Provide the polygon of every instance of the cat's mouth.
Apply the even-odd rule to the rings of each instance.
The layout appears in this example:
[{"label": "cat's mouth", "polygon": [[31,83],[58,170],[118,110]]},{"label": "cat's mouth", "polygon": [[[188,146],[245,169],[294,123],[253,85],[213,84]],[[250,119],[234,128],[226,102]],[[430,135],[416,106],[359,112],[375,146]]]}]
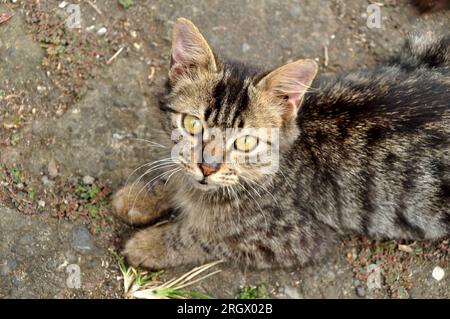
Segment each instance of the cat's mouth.
[{"label": "cat's mouth", "polygon": [[192,187],[199,190],[204,191],[216,191],[221,188],[224,187],[231,186],[231,184],[226,182],[227,181],[221,182],[220,178],[216,178],[212,175],[207,176],[203,175],[199,172],[193,172],[190,170],[186,170],[186,175],[188,178]]},{"label": "cat's mouth", "polygon": [[199,190],[204,191],[213,191],[219,189],[221,185],[218,184],[213,182],[207,177],[205,177],[205,176],[200,179],[197,178],[193,176],[191,176],[191,180],[194,187]]},{"label": "cat's mouth", "polygon": [[221,186],[208,181],[207,177],[202,178],[204,179],[199,180],[195,180],[194,184],[197,189],[204,191],[210,191],[218,189]]}]

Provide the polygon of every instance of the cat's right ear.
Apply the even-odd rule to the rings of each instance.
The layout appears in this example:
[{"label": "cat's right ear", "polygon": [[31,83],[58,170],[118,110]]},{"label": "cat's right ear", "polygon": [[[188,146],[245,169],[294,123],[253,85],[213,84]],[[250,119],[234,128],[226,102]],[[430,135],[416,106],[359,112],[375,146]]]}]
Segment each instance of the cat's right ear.
[{"label": "cat's right ear", "polygon": [[181,76],[193,69],[197,68],[198,70],[216,72],[217,70],[217,66],[213,52],[204,38],[195,25],[190,21],[184,18],[178,18],[173,28],[172,41],[171,64],[169,75],[169,77],[173,82]]}]

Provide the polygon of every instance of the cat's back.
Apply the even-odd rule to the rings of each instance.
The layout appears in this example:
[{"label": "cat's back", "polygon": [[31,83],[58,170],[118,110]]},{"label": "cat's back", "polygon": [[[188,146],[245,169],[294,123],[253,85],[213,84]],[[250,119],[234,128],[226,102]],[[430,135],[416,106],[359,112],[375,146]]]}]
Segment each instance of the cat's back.
[{"label": "cat's back", "polygon": [[408,70],[398,65],[388,65],[371,70],[352,72],[337,76],[322,77],[313,83],[313,89],[306,97],[299,115],[300,134],[296,151],[301,158],[303,174],[299,174],[300,183],[310,186],[311,192],[304,194],[319,217],[335,226],[382,238],[438,238],[450,232],[450,119],[450,73],[445,66],[439,69],[423,68]]},{"label": "cat's back", "polygon": [[422,129],[431,129],[437,125],[439,130],[449,130],[441,124],[450,122],[450,69],[444,67],[440,71],[427,69],[418,69],[412,72],[408,72],[397,66],[385,66],[371,70],[352,72],[336,76],[327,76],[320,78],[315,82],[311,91],[306,97],[299,115],[299,124],[306,127],[313,122],[318,121],[324,124],[337,125],[341,131],[335,132],[343,138],[352,132],[347,131],[355,128],[359,131],[365,129],[380,130],[387,134],[415,133]]},{"label": "cat's back", "polygon": [[398,133],[412,133],[438,126],[440,131],[449,129],[441,124],[449,122],[450,98],[450,34],[439,35],[428,33],[412,33],[408,35],[400,54],[392,58],[385,65],[372,69],[345,73],[338,76],[325,76],[317,79],[311,91],[307,96],[299,118],[300,125],[304,124],[303,120],[319,120],[323,122],[334,122],[343,129],[342,136],[346,135],[345,128],[350,128],[355,124],[361,129],[370,127],[374,130],[382,130],[385,134]]}]

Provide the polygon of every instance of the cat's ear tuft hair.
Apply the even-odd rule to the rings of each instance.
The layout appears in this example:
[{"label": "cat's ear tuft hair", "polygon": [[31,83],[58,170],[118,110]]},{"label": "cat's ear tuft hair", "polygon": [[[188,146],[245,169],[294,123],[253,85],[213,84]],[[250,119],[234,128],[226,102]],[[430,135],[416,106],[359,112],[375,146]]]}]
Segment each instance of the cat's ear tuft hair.
[{"label": "cat's ear tuft hair", "polygon": [[169,76],[171,79],[175,79],[191,69],[196,68],[206,71],[216,72],[217,67],[214,55],[208,44],[196,26],[190,21],[184,18],[178,18],[173,28],[172,41],[171,66]]},{"label": "cat's ear tuft hair", "polygon": [[318,67],[315,61],[308,59],[303,59],[287,64],[274,70],[260,80],[256,87],[264,91],[273,97],[281,99],[281,103],[284,107],[283,114],[284,119],[288,119],[296,116],[301,104],[304,95],[310,86],[317,73]]}]

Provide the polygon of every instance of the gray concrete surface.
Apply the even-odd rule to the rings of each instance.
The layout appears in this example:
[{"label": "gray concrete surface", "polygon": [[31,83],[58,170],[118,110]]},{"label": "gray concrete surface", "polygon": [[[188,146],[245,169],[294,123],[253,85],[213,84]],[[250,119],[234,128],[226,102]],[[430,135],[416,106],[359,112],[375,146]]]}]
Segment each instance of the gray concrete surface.
[{"label": "gray concrete surface", "polygon": [[[48,174],[48,163],[53,160],[57,164],[59,181],[89,175],[110,186],[112,190],[119,188],[133,169],[143,163],[160,156],[157,150],[133,138],[160,140],[161,136],[157,113],[157,96],[166,77],[170,44],[169,37],[172,24],[179,16],[190,18],[203,32],[214,48],[224,56],[272,67],[300,57],[316,58],[321,66],[320,72],[333,72],[371,66],[399,50],[403,36],[408,31],[420,29],[449,30],[450,13],[443,13],[419,17],[406,1],[382,1],[382,29],[369,29],[366,24],[368,1],[315,0],[261,1],[252,0],[208,1],[143,1],[126,11],[113,0],[93,1],[101,11],[102,16],[85,3],[81,3],[82,29],[72,35],[83,34],[90,25],[107,27],[106,60],[123,44],[127,48],[111,64],[99,63],[93,66],[91,78],[83,81],[87,92],[60,111],[50,105],[61,94],[59,85],[71,86],[77,74],[67,74],[54,78],[59,71],[45,63],[48,54],[37,40],[36,23],[27,19],[33,9],[26,2],[0,4],[0,12],[15,12],[14,18],[0,26],[0,97],[0,121],[6,123],[17,110],[3,98],[11,94],[21,94],[25,110],[29,110],[25,123],[13,129],[0,125],[0,142],[18,137],[15,143],[6,142],[0,143],[0,162],[7,167],[18,166],[35,181],[42,199],[52,193],[61,198],[65,196],[52,179],[48,185],[42,184],[42,176]],[[0,204],[0,298],[61,298],[65,297],[114,298],[123,296],[117,265],[107,249],[116,248],[131,229],[115,224],[111,234],[89,235],[82,224],[64,218],[56,219],[44,208],[26,215],[6,201]],[[195,289],[217,297],[233,297],[241,287],[263,284],[267,285],[271,296],[279,298],[350,298],[365,297],[388,298],[393,296],[392,287],[384,284],[380,289],[371,290],[355,276],[355,267],[347,261],[348,245],[344,244],[322,262],[302,269],[255,271],[224,265],[222,273],[197,285]],[[410,286],[405,287],[408,297],[450,298],[450,268],[448,257],[420,262],[409,259],[405,266]],[[80,289],[70,288],[67,281],[70,276],[67,269],[71,264],[79,265],[82,277]],[[431,270],[438,264],[446,270],[446,277],[439,283],[431,277]],[[46,1],[44,9],[62,14],[58,1]],[[64,63],[83,62],[83,57],[66,54],[73,60]],[[168,277],[185,269],[168,270]],[[328,50],[328,60],[325,66],[324,47]],[[402,266],[402,260],[397,260],[395,266]]]}]

